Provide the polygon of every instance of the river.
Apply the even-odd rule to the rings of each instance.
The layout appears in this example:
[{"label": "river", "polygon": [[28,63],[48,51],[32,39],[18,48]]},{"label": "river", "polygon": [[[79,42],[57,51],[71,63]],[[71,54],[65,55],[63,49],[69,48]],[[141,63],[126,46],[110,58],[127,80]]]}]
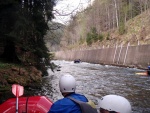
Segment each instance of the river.
[{"label": "river", "polygon": [[49,97],[52,101],[56,102],[55,101],[61,98],[63,98],[59,90],[58,83],[59,78],[62,74],[67,73],[71,74],[72,75],[76,78],[77,82],[77,86],[76,91],[78,93],[84,94],[87,98],[91,100],[97,105],[99,97],[100,98],[108,94],[115,94],[123,96],[129,100],[132,106],[132,113],[150,113],[150,97],[149,99],[150,93],[150,77],[138,75],[135,75],[135,72],[144,71],[139,69],[133,68],[118,67],[106,65],[92,64],[84,62],[80,63],[76,63],[69,61],[63,61],[55,60],[51,62],[53,62],[61,67],[60,71],[56,71],[53,73],[50,69],[48,70],[49,74],[49,76],[44,77],[43,80],[43,85],[41,90],[37,92],[37,94],[42,95]]}]

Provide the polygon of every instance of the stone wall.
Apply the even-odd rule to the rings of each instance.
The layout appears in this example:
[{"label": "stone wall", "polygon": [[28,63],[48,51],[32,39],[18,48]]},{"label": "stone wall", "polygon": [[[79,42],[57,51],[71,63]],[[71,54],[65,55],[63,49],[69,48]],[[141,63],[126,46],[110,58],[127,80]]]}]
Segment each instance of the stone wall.
[{"label": "stone wall", "polygon": [[81,59],[81,61],[92,63],[114,65],[130,66],[135,67],[143,68],[147,68],[148,65],[150,65],[150,45],[139,45],[137,46],[127,46],[125,47],[121,46],[113,48],[107,48],[95,49],[87,50],[69,51],[59,51],[55,53],[55,58],[61,60],[68,60],[72,61],[76,59]]}]

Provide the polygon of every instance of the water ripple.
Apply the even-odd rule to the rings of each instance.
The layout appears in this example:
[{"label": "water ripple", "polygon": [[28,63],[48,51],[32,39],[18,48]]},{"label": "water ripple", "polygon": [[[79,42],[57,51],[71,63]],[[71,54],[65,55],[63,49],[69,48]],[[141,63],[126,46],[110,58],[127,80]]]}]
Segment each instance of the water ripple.
[{"label": "water ripple", "polygon": [[49,70],[49,76],[44,78],[43,79],[43,84],[42,91],[39,91],[40,94],[48,96],[51,100],[55,101],[61,98],[62,98],[62,96],[59,90],[58,83],[59,77],[64,73],[69,73],[75,76],[75,77],[77,81],[77,92],[86,95],[88,99],[92,100],[97,104],[99,98],[100,98],[105,95],[110,94],[117,94],[126,97],[131,103],[133,112],[131,113],[150,113],[150,97],[149,99],[150,93],[150,77],[141,76],[139,75],[135,75],[135,72],[141,71],[141,70],[133,68],[127,68],[111,66],[105,66],[97,64],[92,64],[83,62],[78,64],[74,64],[72,60],[72,62],[66,61],[59,61],[57,60],[52,62],[59,65],[60,67],[61,65],[61,71],[60,71],[53,73]]}]

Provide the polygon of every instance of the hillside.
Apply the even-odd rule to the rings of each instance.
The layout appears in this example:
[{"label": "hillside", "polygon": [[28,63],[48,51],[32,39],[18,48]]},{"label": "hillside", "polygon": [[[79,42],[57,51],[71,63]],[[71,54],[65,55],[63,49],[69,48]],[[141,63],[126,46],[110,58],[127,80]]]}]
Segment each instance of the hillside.
[{"label": "hillside", "polygon": [[60,23],[52,22],[50,22],[48,23],[49,29],[46,34],[44,38],[45,43],[49,51],[53,51],[60,50],[60,41],[63,34],[63,31],[65,27],[66,26]]},{"label": "hillside", "polygon": [[68,45],[68,48],[75,49],[84,49],[91,48],[108,47],[113,47],[117,45],[117,44],[119,45],[123,44],[125,47],[130,41],[130,45],[137,45],[150,44],[150,15],[147,15],[147,11],[139,15],[128,21],[125,26],[126,26],[126,32],[122,35],[120,35],[117,28],[109,31],[104,31],[103,34],[107,35],[109,32],[109,37],[110,37],[108,41],[106,38],[106,36],[104,40],[100,42],[101,41],[96,42],[89,46],[85,42],[81,44],[77,43],[73,45]]},{"label": "hillside", "polygon": [[[112,1],[107,0],[105,1],[95,0],[95,1],[92,6],[89,7],[82,12],[80,12],[71,19],[69,24],[64,31],[64,35],[61,39],[60,45],[62,50],[82,49],[95,48],[110,47],[114,47],[120,45],[126,46],[129,42],[130,45],[137,45],[150,44],[150,10],[145,8],[144,11],[142,8],[142,12],[138,9],[139,7],[136,0],[132,0],[136,3],[131,7],[135,9],[134,10],[129,8],[125,10],[125,8],[129,7],[131,3],[125,4],[124,3],[124,2],[120,3],[119,0],[116,0],[117,4],[120,9],[117,10],[120,15],[115,15],[114,11],[116,11],[115,7],[110,6],[115,3]],[[119,24],[117,24],[117,20],[113,17],[118,16],[119,20],[118,21]],[[87,41],[91,41],[89,45]],[[145,6],[144,2],[141,3],[143,3],[143,7]],[[105,10],[106,8],[107,6],[107,10]],[[88,34],[90,34],[89,38]],[[146,7],[149,7],[149,3],[148,6]]]},{"label": "hillside", "polygon": [[129,41],[131,45],[136,45],[138,44],[138,40],[140,45],[146,44],[150,44],[150,15],[147,15],[148,10],[147,12],[146,10],[146,12],[144,12],[141,14],[137,16],[132,19],[129,20],[126,24],[126,33],[122,35],[119,35],[118,31],[116,29],[115,32],[111,32],[111,34],[110,34],[113,40],[113,38],[115,38],[120,39],[118,40],[124,44],[128,43]]}]

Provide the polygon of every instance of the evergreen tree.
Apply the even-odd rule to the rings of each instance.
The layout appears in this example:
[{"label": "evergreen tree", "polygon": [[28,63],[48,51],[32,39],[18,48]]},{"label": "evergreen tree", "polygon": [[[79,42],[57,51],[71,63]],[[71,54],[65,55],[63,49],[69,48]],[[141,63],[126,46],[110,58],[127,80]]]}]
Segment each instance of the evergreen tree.
[{"label": "evergreen tree", "polygon": [[[55,1],[53,0],[6,0],[4,1],[0,1],[0,40],[5,46],[4,52],[2,56],[0,56],[4,58],[8,61],[14,62],[15,61],[21,60],[23,59],[18,59],[18,55],[16,53],[16,47],[24,53],[29,52],[30,52],[37,58],[36,60],[43,57],[47,58],[49,57],[48,52],[47,54],[48,50],[46,47],[43,39],[45,34],[48,29],[48,27],[47,23],[53,18],[54,18],[52,11],[53,11],[53,6],[55,5]],[[34,60],[36,59],[32,58],[30,59]]]}]

